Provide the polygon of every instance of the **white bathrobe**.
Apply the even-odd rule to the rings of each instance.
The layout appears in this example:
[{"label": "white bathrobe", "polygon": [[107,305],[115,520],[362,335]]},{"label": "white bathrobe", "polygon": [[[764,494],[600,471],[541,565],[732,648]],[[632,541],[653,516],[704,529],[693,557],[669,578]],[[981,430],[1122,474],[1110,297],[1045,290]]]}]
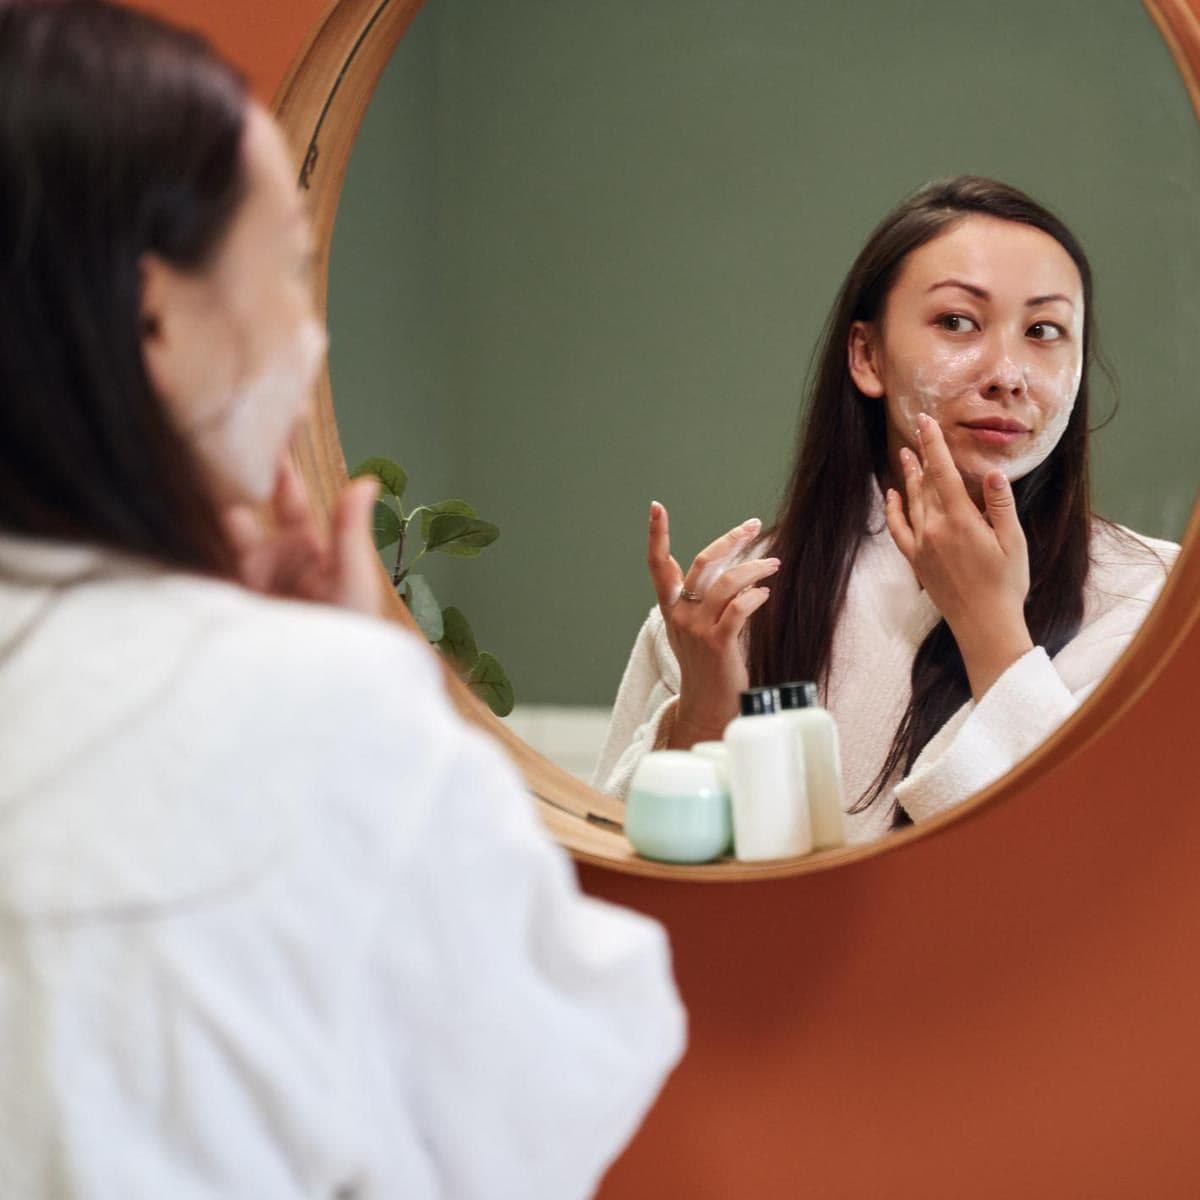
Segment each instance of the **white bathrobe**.
[{"label": "white bathrobe", "polygon": [[0,1197],[126,1200],[277,1200],[324,1197],[555,1200],[586,1196],[638,1124],[682,1048],[683,1019],[660,926],[580,894],[567,856],[544,835],[518,778],[500,751],[451,712],[431,651],[398,628],[319,606],[266,600],[234,586],[152,570],[90,551],[0,538]]},{"label": "white bathrobe", "polygon": [[[1052,659],[1038,646],[1011,665],[979,701],[964,704],[924,748],[906,779],[895,778],[867,810],[846,815],[847,841],[861,844],[889,831],[893,797],[917,823],[950,808],[999,778],[1055,730],[1102,678],[1131,639],[1162,586],[1179,546],[1126,531],[1127,540],[1097,523],[1091,542],[1092,563],[1086,588],[1084,616],[1079,634]],[[881,493],[874,487],[869,529],[857,556],[834,635],[829,680],[821,701],[834,715],[840,736],[847,808],[866,792],[880,771],[911,692],[911,668],[917,649],[941,617],[887,530]],[[665,742],[667,716],[680,689],[680,672],[657,607],[642,626],[620,686],[607,739],[593,780],[598,788],[623,798],[640,757]]]}]

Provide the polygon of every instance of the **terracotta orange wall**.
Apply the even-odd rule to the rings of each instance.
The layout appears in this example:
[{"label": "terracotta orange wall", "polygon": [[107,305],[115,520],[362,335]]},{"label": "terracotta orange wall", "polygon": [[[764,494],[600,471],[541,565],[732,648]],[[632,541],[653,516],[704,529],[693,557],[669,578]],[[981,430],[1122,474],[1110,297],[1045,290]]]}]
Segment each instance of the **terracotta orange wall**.
[{"label": "terracotta orange wall", "polygon": [[311,28],[330,6],[330,0],[132,0],[135,6],[187,27],[195,29],[209,37],[223,54],[247,74],[258,97],[265,103],[269,103],[295,55],[299,52]]},{"label": "terracotta orange wall", "polygon": [[[876,1197],[1193,1198],[1200,1194],[1200,775],[1196,760],[1200,626],[1195,623],[1172,666],[1103,739],[1017,797],[938,837],[852,868],[775,883],[729,887],[668,884],[584,870],[585,886],[666,921],[691,1022],[691,1049],[643,1128],[601,1188],[603,1198]],[[270,98],[324,0],[155,0],[148,7],[203,29],[251,75],[261,96]],[[1200,571],[1192,571],[1190,609],[1200,588]]]}]

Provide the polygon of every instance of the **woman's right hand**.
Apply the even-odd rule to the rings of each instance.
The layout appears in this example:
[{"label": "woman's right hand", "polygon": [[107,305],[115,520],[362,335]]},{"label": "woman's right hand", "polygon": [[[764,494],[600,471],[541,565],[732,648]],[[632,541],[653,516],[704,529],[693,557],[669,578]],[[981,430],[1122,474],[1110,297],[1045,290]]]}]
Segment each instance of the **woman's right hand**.
[{"label": "woman's right hand", "polygon": [[250,589],[279,598],[297,599],[339,606],[378,616],[384,611],[379,561],[371,535],[372,516],[380,482],[372,478],[354,479],[342,489],[326,533],[318,522],[298,470],[289,453],[282,455],[268,512],[261,512],[248,505],[234,505],[223,512],[224,527],[235,557],[239,580]]},{"label": "woman's right hand", "polygon": [[711,543],[693,561],[685,577],[671,553],[667,509],[656,501],[650,507],[647,560],[667,634],[681,670],[681,689],[669,744],[673,748],[687,748],[699,741],[721,739],[726,725],[739,712],[739,693],[750,685],[742,647],[742,634],[749,616],[767,600],[770,590],[759,582],[773,574],[781,564],[777,558],[751,559],[730,567],[730,562],[761,533],[761,521],[751,518]]}]

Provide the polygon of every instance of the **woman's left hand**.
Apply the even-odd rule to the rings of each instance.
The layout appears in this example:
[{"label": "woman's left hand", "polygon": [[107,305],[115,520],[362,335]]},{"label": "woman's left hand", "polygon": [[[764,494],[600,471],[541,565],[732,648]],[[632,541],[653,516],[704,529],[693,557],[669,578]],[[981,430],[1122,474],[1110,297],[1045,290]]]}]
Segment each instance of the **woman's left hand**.
[{"label": "woman's left hand", "polygon": [[226,532],[236,557],[239,580],[249,588],[272,596],[331,604],[372,615],[381,614],[383,597],[378,556],[371,535],[372,512],[379,487],[378,480],[367,478],[352,481],[343,489],[332,517],[328,534],[319,527],[291,454],[286,452],[280,464],[266,522],[250,505],[234,505],[223,513]]},{"label": "woman's left hand", "polygon": [[918,431],[921,459],[905,448],[900,451],[907,499],[907,514],[898,492],[888,489],[886,511],[889,530],[929,596],[951,628],[963,657],[975,699],[979,700],[999,675],[1033,646],[1024,617],[1024,604],[1030,585],[1028,553],[1011,486],[1002,471],[990,471],[983,481],[985,508],[982,514],[970,497],[937,423],[922,413]]}]

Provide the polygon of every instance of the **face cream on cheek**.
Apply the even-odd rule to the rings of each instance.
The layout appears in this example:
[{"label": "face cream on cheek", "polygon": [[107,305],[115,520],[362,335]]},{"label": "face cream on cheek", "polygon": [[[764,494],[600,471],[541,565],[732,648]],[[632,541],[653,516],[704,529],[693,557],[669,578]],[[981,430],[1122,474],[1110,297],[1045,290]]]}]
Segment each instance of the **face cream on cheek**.
[{"label": "face cream on cheek", "polygon": [[1074,408],[1082,375],[1081,364],[1071,364],[1051,374],[1042,375],[1038,372],[1030,372],[1027,378],[1027,394],[1042,419],[1034,431],[1003,464],[1003,469],[1011,482],[1026,476],[1049,457],[1064,434]]},{"label": "face cream on cheek", "polygon": [[971,349],[964,349],[952,354],[946,354],[933,364],[917,363],[911,369],[910,378],[895,391],[895,400],[898,414],[911,439],[915,441],[915,432],[919,415],[924,412],[945,429],[944,417],[951,402],[967,393],[978,384],[980,376],[979,351]]},{"label": "face cream on cheek", "polygon": [[[896,410],[906,432],[915,430],[919,414],[924,411],[942,427],[965,482],[980,483],[987,469],[1001,468],[1011,481],[1028,474],[1049,456],[1067,428],[1082,374],[1081,364],[1071,363],[1052,372],[1006,359],[985,369],[977,351],[963,351],[933,366],[922,363],[913,366],[910,379],[895,395]],[[987,399],[988,383],[994,379],[1014,384],[1020,382],[1024,398],[1020,405],[1012,407],[1012,417],[1032,425],[1032,433],[1017,440],[1012,446],[986,446],[981,438],[973,438],[972,458],[983,452],[986,465],[973,466],[956,448],[954,426],[964,420],[996,415],[996,403]],[[909,432],[910,445],[916,437]]]},{"label": "face cream on cheek", "polygon": [[242,499],[262,501],[271,496],[281,455],[307,403],[327,347],[327,334],[316,320],[308,320],[274,355],[258,375],[235,388],[214,419],[205,422],[195,436],[195,443],[208,472],[224,485],[224,489]]}]

